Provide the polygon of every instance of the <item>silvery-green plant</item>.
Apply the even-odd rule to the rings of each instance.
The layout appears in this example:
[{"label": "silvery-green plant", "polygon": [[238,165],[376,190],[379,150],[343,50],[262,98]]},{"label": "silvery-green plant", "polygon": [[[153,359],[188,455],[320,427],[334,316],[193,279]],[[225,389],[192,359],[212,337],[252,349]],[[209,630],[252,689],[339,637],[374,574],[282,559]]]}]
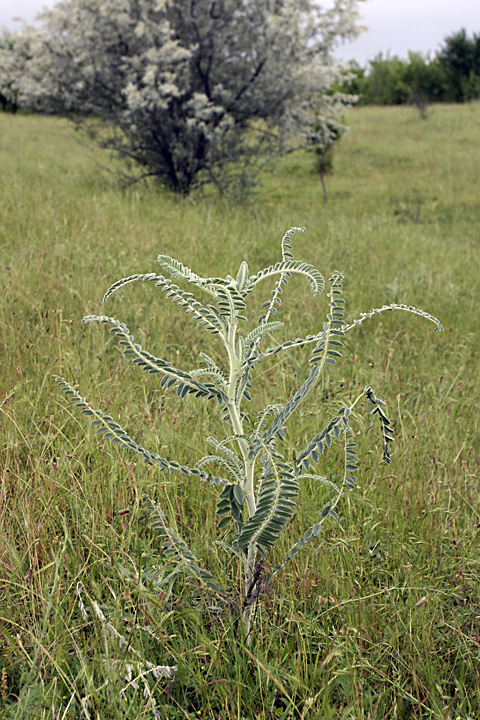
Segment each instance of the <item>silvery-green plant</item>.
[{"label": "silvery-green plant", "polygon": [[[94,599],[87,596],[92,617],[98,622],[105,639],[109,638],[114,640],[121,653],[121,658],[110,658],[110,663],[117,678],[115,690],[123,700],[127,699],[126,695],[128,690],[138,691],[142,688],[142,693],[155,720],[161,720],[161,716],[156,707],[156,702],[153,685],[157,684],[161,679],[172,680],[177,672],[177,666],[155,665],[142,657],[140,653],[133,648],[125,636],[118,632],[112,623],[104,614],[100,606]],[[91,617],[85,606],[83,595],[85,593],[82,583],[78,581],[75,592],[77,596],[80,613],[86,624],[91,622]],[[92,717],[89,711],[90,703],[90,695],[81,698],[82,710],[81,716],[88,720]],[[143,631],[147,630],[158,643],[158,639],[151,630],[142,626],[136,625],[135,629]],[[108,678],[103,686],[109,685]]]},{"label": "silvery-green plant", "polygon": [[[108,325],[129,358],[144,371],[161,376],[160,383],[163,388],[175,388],[180,399],[190,395],[206,400],[216,401],[229,428],[222,439],[207,437],[212,453],[202,458],[192,467],[149,451],[134,441],[112,417],[96,409],[62,378],[56,378],[66,393],[102,436],[160,469],[196,477],[218,488],[218,528],[222,533],[221,544],[238,557],[244,568],[244,585],[240,604],[245,635],[249,636],[252,611],[268,580],[287,564],[308,543],[319,536],[326,516],[338,517],[336,509],[344,490],[354,490],[358,465],[355,437],[350,422],[354,408],[363,396],[373,406],[371,413],[378,416],[383,438],[383,460],[390,463],[389,446],[393,439],[392,428],[384,409],[385,405],[368,386],[350,405],[345,405],[297,452],[293,462],[286,461],[282,448],[287,424],[303,402],[315,389],[324,373],[341,359],[345,336],[366,320],[385,312],[404,310],[432,321],[437,331],[444,328],[432,315],[412,306],[392,303],[362,314],[351,322],[345,322],[341,274],[335,270],[329,281],[328,308],[325,320],[315,334],[273,345],[262,350],[262,344],[284,325],[276,317],[282,306],[283,293],[291,277],[298,274],[308,282],[315,296],[324,290],[324,277],[313,265],[294,259],[292,252],[292,236],[305,228],[291,228],[281,240],[281,261],[250,276],[246,261],[242,262],[235,277],[202,278],[178,261],[162,254],[157,258],[165,276],[152,273],[132,275],[118,281],[107,290],[103,302],[119,289],[136,281],[150,282],[186,312],[198,326],[217,337],[225,352],[226,364],[222,369],[206,352],[199,354],[203,367],[187,372],[152,354],[137,344],[126,325],[109,316],[86,316],[82,322],[98,322]],[[246,411],[254,372],[264,359],[298,347],[310,349],[309,371],[305,380],[284,405],[268,404],[252,419]],[[318,521],[297,540],[283,559],[267,571],[265,560],[294,513],[300,485],[307,477],[326,484],[331,492],[331,498],[319,514]],[[200,586],[224,600],[228,599],[228,592],[209,570],[201,567],[183,539],[170,526],[160,505],[148,496],[143,497],[150,515],[152,528],[159,533],[165,555]],[[321,457],[336,439],[344,445],[344,461],[341,479],[337,484],[329,481],[317,471]],[[246,298],[267,283],[273,285],[261,315],[252,329],[245,329]],[[191,292],[181,289],[173,280],[193,285],[206,299],[205,305]],[[206,471],[206,467],[215,469],[215,474]]]}]

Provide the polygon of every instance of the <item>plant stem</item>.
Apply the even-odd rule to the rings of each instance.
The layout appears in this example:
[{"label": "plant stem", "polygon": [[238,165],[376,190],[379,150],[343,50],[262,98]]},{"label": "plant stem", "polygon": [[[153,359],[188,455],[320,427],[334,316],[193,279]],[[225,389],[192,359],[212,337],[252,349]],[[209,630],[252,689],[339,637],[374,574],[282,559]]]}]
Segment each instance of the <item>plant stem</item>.
[{"label": "plant stem", "polygon": [[[237,384],[242,371],[243,358],[238,358],[235,350],[236,334],[236,324],[231,317],[226,344],[229,361],[229,377],[227,389],[227,395],[228,399],[227,408],[234,433],[238,435],[243,435],[243,425],[236,397]],[[256,510],[254,479],[254,468],[255,460],[249,460],[248,454],[248,444],[243,438],[239,438],[238,443],[242,456],[244,464],[245,477],[242,489],[244,493],[249,518],[253,516]],[[244,595],[246,599],[255,566],[257,552],[255,543],[251,543],[248,549],[244,580]],[[242,613],[243,626],[247,644],[250,644],[250,630],[252,607],[246,603]]]}]

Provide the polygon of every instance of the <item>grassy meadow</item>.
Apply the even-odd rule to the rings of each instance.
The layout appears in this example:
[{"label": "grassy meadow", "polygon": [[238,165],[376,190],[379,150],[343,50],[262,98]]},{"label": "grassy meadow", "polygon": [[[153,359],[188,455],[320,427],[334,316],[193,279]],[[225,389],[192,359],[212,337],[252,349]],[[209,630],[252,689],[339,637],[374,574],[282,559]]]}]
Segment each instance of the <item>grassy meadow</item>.
[{"label": "grassy meadow", "polygon": [[[238,201],[205,192],[181,200],[153,186],[118,187],[114,161],[84,143],[68,123],[53,117],[0,115],[0,719],[141,718],[248,720],[318,719],[327,720],[474,720],[480,717],[480,336],[480,103],[434,107],[424,120],[414,108],[358,108],[348,112],[349,133],[336,148],[333,174],[327,176],[328,200],[325,204],[313,154],[291,154],[247,200]],[[141,346],[189,371],[203,350],[220,363],[220,345],[150,284],[127,287],[101,307],[103,292],[117,279],[139,272],[157,272],[157,254],[172,255],[203,276],[234,275],[245,258],[252,273],[280,259],[280,239],[291,226],[305,226],[308,233],[294,236],[294,257],[313,263],[328,278],[335,268],[343,273],[347,320],[387,303],[402,302],[422,308],[442,320],[444,333],[422,318],[398,311],[371,320],[349,335],[343,358],[288,427],[285,453],[290,459],[343,403],[369,384],[385,402],[396,433],[390,466],[381,461],[381,433],[366,404],[358,405],[355,423],[360,461],[357,489],[342,499],[339,524],[332,520],[317,542],[310,544],[268,589],[249,648],[235,639],[231,615],[202,608],[181,576],[159,590],[148,579],[170,573],[142,509],[141,492],[151,493],[200,560],[232,585],[239,581],[238,570],[217,540],[215,508],[218,490],[192,478],[162,474],[100,440],[57,387],[54,377],[63,376],[147,448],[192,466],[207,450],[206,435],[227,435],[215,406],[189,397],[183,402],[125,359],[107,328],[80,324],[84,314],[109,314],[126,323]],[[268,402],[285,402],[308,372],[308,351],[297,350],[260,366],[252,392],[252,415]],[[329,304],[325,294],[313,299],[307,283],[291,282],[284,295],[284,339],[320,331]],[[305,481],[296,516],[279,543],[277,560],[317,517],[329,488]],[[179,667],[173,680],[125,681],[129,663],[133,679],[144,662]],[[332,481],[342,472],[342,450],[332,447],[319,468]],[[249,309],[256,318],[264,298],[260,292]],[[108,629],[113,626],[128,642],[117,640]],[[75,588],[82,586],[85,617]]]}]

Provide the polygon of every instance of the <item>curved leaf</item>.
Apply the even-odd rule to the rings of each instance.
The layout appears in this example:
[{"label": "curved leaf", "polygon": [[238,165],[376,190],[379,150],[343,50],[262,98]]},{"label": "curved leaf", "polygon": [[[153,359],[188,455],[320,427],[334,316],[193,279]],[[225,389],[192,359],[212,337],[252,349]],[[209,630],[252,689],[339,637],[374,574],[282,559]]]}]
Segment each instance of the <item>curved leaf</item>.
[{"label": "curved leaf", "polygon": [[245,343],[246,347],[258,342],[267,334],[274,332],[280,328],[284,327],[284,323],[279,321],[275,321],[264,324],[261,324],[247,335],[245,339]]},{"label": "curved leaf", "polygon": [[240,458],[229,448],[222,443],[218,442],[215,438],[210,437],[206,440],[220,455],[209,455],[202,457],[196,464],[197,469],[208,463],[214,462],[220,465],[234,481],[240,485],[244,483],[245,477],[243,464]]},{"label": "curved leaf", "polygon": [[183,280],[201,287],[209,292],[205,286],[207,280],[195,274],[192,270],[185,266],[179,261],[166,255],[160,255],[156,258],[160,265],[170,277],[173,277],[177,279]]},{"label": "curved leaf", "polygon": [[225,593],[214,576],[207,570],[199,567],[196,558],[187,546],[185,542],[169,527],[164,514],[159,505],[155,503],[148,495],[143,494],[144,506],[150,514],[150,522],[151,528],[159,534],[162,545],[163,552],[170,560],[182,565],[185,573],[196,578],[205,586],[223,598],[227,597]]},{"label": "curved leaf", "polygon": [[131,439],[125,430],[108,415],[93,407],[91,403],[77,393],[73,387],[63,378],[57,376],[56,380],[69,399],[76,407],[80,408],[80,412],[91,419],[91,424],[97,428],[96,432],[104,439],[109,439],[111,443],[118,445],[120,449],[124,449],[141,456],[147,464],[158,464],[162,470],[178,471],[186,475],[195,475],[204,481],[208,479],[208,474],[195,468],[189,468],[150,452]]},{"label": "curved leaf", "polygon": [[291,239],[296,232],[306,233],[306,228],[302,227],[293,227],[288,231],[287,231],[281,241],[282,259],[287,261],[293,259]]},{"label": "curved leaf", "polygon": [[444,330],[443,326],[437,318],[426,312],[416,307],[403,304],[393,303],[389,305],[384,305],[380,308],[375,308],[371,311],[366,313],[361,313],[359,319],[355,319],[352,323],[346,324],[341,326],[341,331],[346,332],[357,326],[361,325],[366,319],[370,319],[385,312],[397,310],[403,310],[420,316],[432,322],[436,325],[435,330],[440,332]]},{"label": "curved leaf", "polygon": [[240,483],[243,483],[244,479],[244,466],[241,458],[237,456],[235,452],[225,445],[234,439],[237,440],[241,437],[237,435],[226,439],[220,442],[212,437],[207,437],[207,442],[218,452],[236,468],[235,474],[238,478]]},{"label": "curved leaf", "polygon": [[303,276],[309,283],[312,289],[314,295],[321,293],[324,288],[324,279],[322,275],[313,265],[300,261],[284,260],[266,268],[255,275],[250,277],[249,292],[261,281],[279,274],[284,275],[288,277],[293,274],[297,274]]},{"label": "curved leaf", "polygon": [[161,276],[157,275],[154,273],[147,273],[145,274],[135,274],[121,279],[117,281],[112,285],[108,289],[104,295],[102,300],[102,304],[105,304],[108,298],[115,292],[125,285],[130,284],[136,281],[141,281],[160,282],[166,279]]},{"label": "curved leaf", "polygon": [[127,326],[113,318],[105,316],[85,316],[81,322],[98,322],[112,326],[111,332],[120,339],[119,344],[124,347],[124,354],[132,357],[132,362],[151,374],[160,373],[164,375],[161,382],[177,389],[177,394],[181,397],[190,393],[200,397],[215,399],[221,404],[225,404],[227,399],[224,393],[211,384],[203,384],[197,381],[189,374],[173,366],[168,362],[154,356],[147,351],[143,350],[139,344],[134,343],[134,338],[130,334]]}]

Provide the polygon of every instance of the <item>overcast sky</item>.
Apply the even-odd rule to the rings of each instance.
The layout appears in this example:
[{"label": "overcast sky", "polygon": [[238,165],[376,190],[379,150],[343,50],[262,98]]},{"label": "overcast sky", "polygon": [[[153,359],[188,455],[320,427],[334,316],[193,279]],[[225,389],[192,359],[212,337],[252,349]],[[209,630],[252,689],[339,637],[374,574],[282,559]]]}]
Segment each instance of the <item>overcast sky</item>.
[{"label": "overcast sky", "polygon": [[[434,53],[439,47],[446,36],[464,27],[470,33],[480,33],[480,0],[368,0],[360,5],[362,14],[362,24],[369,28],[354,42],[343,46],[335,53],[339,58],[354,59],[363,65],[379,53],[396,55],[406,58],[408,50]],[[0,0],[0,28],[6,27],[12,31],[20,26],[11,20],[17,16],[31,23],[36,15],[44,6],[52,7],[56,0]]]}]

